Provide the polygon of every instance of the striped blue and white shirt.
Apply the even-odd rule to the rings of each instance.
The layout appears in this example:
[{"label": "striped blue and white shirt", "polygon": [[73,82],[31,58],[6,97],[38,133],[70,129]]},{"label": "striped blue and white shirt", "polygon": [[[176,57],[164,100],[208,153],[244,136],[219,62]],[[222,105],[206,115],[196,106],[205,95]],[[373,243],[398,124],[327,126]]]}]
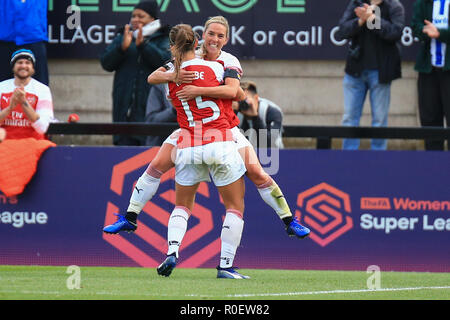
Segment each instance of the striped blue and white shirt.
[{"label": "striped blue and white shirt", "polygon": [[[433,5],[433,19],[432,23],[439,29],[447,29],[449,25],[448,23],[449,17],[449,10],[450,0],[434,0]],[[431,62],[434,67],[444,67],[445,63],[446,44],[436,39],[431,39]]]}]

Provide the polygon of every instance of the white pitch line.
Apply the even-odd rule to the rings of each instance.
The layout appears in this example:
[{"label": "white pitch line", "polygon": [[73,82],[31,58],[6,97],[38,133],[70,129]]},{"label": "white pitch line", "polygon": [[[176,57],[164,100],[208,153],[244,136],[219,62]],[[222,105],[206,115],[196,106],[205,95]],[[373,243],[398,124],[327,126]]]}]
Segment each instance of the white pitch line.
[{"label": "white pitch line", "polygon": [[295,292],[279,293],[274,293],[252,294],[242,294],[226,295],[226,297],[250,297],[273,296],[285,296],[308,295],[329,294],[352,293],[380,292],[403,291],[425,290],[430,289],[432,290],[437,289],[450,289],[450,286],[437,286],[433,287],[420,287],[398,288],[391,288],[369,289],[343,290],[318,291]]},{"label": "white pitch line", "polygon": [[[445,289],[450,289],[450,286],[435,286],[431,287],[420,287],[398,288],[363,289],[345,290],[315,291],[296,292],[278,293],[235,294],[224,295],[225,298],[262,297],[266,297],[308,295],[330,294],[353,293],[369,293],[380,292],[403,291],[428,290]],[[0,294],[17,293],[28,294],[51,295],[70,295],[74,293],[83,293],[83,289],[78,290],[50,291],[28,290],[20,290],[16,291],[12,290],[0,290]],[[196,297],[203,298],[217,298],[221,296],[215,295],[190,294],[184,296],[188,298]],[[172,296],[167,294],[149,293],[142,292],[144,293],[139,293],[139,296],[157,297]],[[107,295],[114,296],[123,295],[123,293],[108,292],[101,291],[90,294],[95,295]]]}]

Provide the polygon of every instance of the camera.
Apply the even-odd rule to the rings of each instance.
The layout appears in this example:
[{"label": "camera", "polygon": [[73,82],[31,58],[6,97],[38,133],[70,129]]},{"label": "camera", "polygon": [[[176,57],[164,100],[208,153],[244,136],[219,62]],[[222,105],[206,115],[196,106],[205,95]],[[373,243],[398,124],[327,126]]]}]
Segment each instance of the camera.
[{"label": "camera", "polygon": [[350,39],[348,51],[348,55],[351,59],[358,60],[362,55],[362,49],[359,43],[359,38],[357,37]]},{"label": "camera", "polygon": [[358,45],[353,46],[355,47],[349,47],[349,55],[352,59],[357,60],[361,57],[361,47]]},{"label": "camera", "polygon": [[244,112],[250,109],[250,105],[245,101],[247,100],[241,100],[243,101],[239,101],[239,106],[238,110],[242,112],[243,110]]}]

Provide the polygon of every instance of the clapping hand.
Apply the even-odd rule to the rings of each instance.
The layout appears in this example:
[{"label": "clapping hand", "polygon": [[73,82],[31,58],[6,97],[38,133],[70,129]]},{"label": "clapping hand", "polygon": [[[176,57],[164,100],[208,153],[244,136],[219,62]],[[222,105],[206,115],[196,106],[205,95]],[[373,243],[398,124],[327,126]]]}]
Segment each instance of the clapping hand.
[{"label": "clapping hand", "polygon": [[424,20],[425,24],[424,28],[423,29],[423,33],[428,35],[431,38],[437,38],[440,36],[440,32],[439,31],[434,24],[427,20]]},{"label": "clapping hand", "polygon": [[23,87],[21,87],[15,89],[12,95],[10,103],[10,107],[13,108],[18,104],[24,104],[26,101],[26,93]]},{"label": "clapping hand", "polygon": [[369,5],[365,3],[364,2],[363,6],[356,7],[354,11],[356,15],[359,19],[358,22],[361,27],[369,18],[373,13]]},{"label": "clapping hand", "polygon": [[139,26],[138,32],[136,40],[136,46],[140,46],[144,41],[143,32],[142,26]]},{"label": "clapping hand", "polygon": [[122,45],[122,50],[125,51],[128,49],[131,44],[133,36],[133,32],[134,31],[130,30],[130,26],[131,25],[127,24],[124,29]]}]

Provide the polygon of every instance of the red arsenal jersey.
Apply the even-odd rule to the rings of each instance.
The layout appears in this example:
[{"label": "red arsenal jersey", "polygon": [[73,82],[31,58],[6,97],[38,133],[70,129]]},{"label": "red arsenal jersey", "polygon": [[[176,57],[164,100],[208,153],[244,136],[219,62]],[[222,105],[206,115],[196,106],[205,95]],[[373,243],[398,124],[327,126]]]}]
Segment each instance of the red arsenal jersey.
[{"label": "red arsenal jersey", "polygon": [[182,130],[178,143],[178,147],[182,148],[207,144],[207,143],[232,140],[232,135],[229,129],[230,127],[222,100],[203,96],[199,96],[192,100],[186,101],[180,101],[176,94],[179,91],[186,85],[193,85],[201,87],[208,87],[219,86],[223,82],[224,68],[220,63],[213,61],[207,61],[196,58],[185,62],[180,67],[186,70],[195,72],[196,78],[192,83],[178,85],[172,82],[168,84],[169,93],[168,95],[177,111],[177,120]]},{"label": "red arsenal jersey", "polygon": [[[45,133],[48,127],[49,123],[53,117],[53,106],[51,93],[49,87],[41,83],[34,79],[30,79],[32,80],[25,86],[26,98],[30,106],[39,114],[40,118],[33,123],[28,119],[20,104],[18,104],[0,125],[2,127],[6,130],[7,134],[6,139],[34,138],[39,139],[45,139]],[[10,100],[16,87],[14,84],[14,79],[10,79],[0,83],[0,106],[1,110],[6,109],[10,104]]]}]

